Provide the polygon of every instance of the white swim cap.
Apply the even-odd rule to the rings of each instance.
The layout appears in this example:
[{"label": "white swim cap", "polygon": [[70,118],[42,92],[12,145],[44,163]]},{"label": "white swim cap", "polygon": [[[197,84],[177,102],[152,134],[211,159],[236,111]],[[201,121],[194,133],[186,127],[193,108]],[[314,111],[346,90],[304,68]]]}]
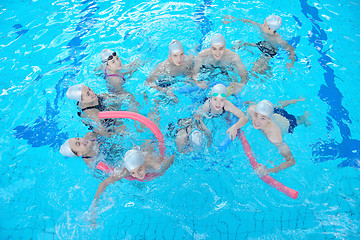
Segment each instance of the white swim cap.
[{"label": "white swim cap", "polygon": [[126,152],[124,158],[124,167],[129,171],[130,171],[140,166],[145,163],[145,159],[144,159],[143,155],[140,150],[135,150],[133,149]]},{"label": "white swim cap", "polygon": [[107,63],[109,56],[112,56],[115,52],[109,49],[106,49],[102,50],[100,54],[101,60],[103,63]]},{"label": "white swim cap", "polygon": [[173,39],[175,40],[172,40],[169,44],[169,54],[171,55],[178,52],[182,52],[184,51],[183,48],[182,44],[177,40]]},{"label": "white swim cap", "polygon": [[227,87],[225,85],[221,84],[218,84],[216,85],[212,88],[210,96],[211,94],[211,97],[214,93],[218,93],[220,96],[223,92],[227,97],[228,92]]},{"label": "white swim cap", "polygon": [[66,140],[62,146],[61,145],[60,152],[61,154],[68,157],[76,157],[75,153],[71,150],[69,143],[69,139],[67,140]]},{"label": "white swim cap", "polygon": [[217,45],[221,45],[226,46],[226,42],[224,36],[222,34],[218,33],[217,33],[212,36],[210,45],[212,46]]},{"label": "white swim cap", "polygon": [[272,116],[274,108],[273,104],[270,101],[266,100],[262,100],[255,106],[255,110],[254,111],[258,113],[262,114],[270,118]]},{"label": "white swim cap", "polygon": [[81,101],[82,90],[83,84],[79,84],[72,86],[67,90],[66,95],[69,99],[75,100],[77,101]]},{"label": "white swim cap", "polygon": [[203,142],[203,136],[202,132],[196,129],[194,130],[193,130],[189,136],[189,142],[192,147],[198,148],[202,146]]},{"label": "white swim cap", "polygon": [[282,20],[281,17],[274,15],[272,15],[268,17],[267,16],[266,21],[267,25],[269,26],[271,30],[276,31],[280,28],[282,24]]}]

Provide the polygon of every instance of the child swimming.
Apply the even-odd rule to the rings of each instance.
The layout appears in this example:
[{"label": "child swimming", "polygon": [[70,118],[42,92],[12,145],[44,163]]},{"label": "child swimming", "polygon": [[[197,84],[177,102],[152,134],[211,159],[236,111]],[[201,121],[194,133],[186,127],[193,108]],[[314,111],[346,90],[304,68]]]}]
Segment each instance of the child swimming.
[{"label": "child swimming", "polygon": [[201,126],[204,130],[206,135],[208,138],[208,147],[211,143],[211,132],[206,126],[204,122],[204,118],[212,118],[217,117],[227,112],[234,114],[239,120],[226,131],[226,132],[231,140],[234,140],[237,134],[238,129],[244,126],[248,121],[247,117],[245,115],[242,111],[229,101],[227,99],[227,94],[228,92],[226,86],[222,84],[217,84],[212,88],[210,96],[200,108],[197,113],[194,114],[194,118],[200,121]]},{"label": "child swimming", "polygon": [[308,111],[302,116],[296,117],[287,113],[283,108],[291,104],[293,104],[299,101],[303,101],[305,99],[299,99],[297,100],[284,101],[282,107],[274,107],[270,101],[266,100],[261,101],[255,105],[250,105],[247,111],[250,117],[253,127],[262,131],[266,137],[270,142],[276,146],[280,153],[286,160],[285,162],[280,164],[279,166],[267,169],[267,167],[261,164],[259,166],[256,171],[260,175],[265,175],[271,173],[276,173],[281,170],[283,170],[294,165],[295,164],[295,160],[287,144],[283,140],[282,135],[286,133],[292,133],[295,127],[301,124],[310,125],[310,123],[307,119],[309,115]]},{"label": "child swimming", "polygon": [[179,128],[176,130],[176,134],[175,141],[177,149],[179,153],[187,153],[195,151],[201,149],[203,145],[204,141],[204,139],[201,127],[198,122],[199,121],[195,121],[193,118],[183,118],[178,120],[178,124],[177,124]]},{"label": "child swimming", "polygon": [[176,77],[183,75],[190,77],[192,72],[194,56],[184,54],[184,50],[182,44],[176,40],[172,40],[169,44],[169,54],[167,59],[158,65],[156,69],[150,73],[149,77],[146,80],[145,84],[153,88],[166,93],[170,97],[174,99],[174,102],[178,102],[177,98],[174,94],[170,86],[177,82]]},{"label": "child swimming", "polygon": [[[87,86],[83,84],[79,84],[72,86],[67,90],[66,94],[68,98],[77,101],[77,106],[82,110],[78,112],[78,115],[83,118],[88,118],[93,121],[87,121],[83,120],[85,125],[89,126],[90,130],[93,130],[98,133],[105,136],[110,136],[114,132],[118,132],[127,128],[124,126],[120,126],[116,120],[112,119],[99,119],[98,114],[100,111],[111,110],[117,110],[106,104],[106,101],[111,98],[115,99],[115,96],[110,96],[109,94],[105,94],[97,95],[92,89]],[[121,107],[120,103],[116,98],[118,109]]]},{"label": "child swimming", "polygon": [[100,144],[97,137],[98,135],[94,133],[90,132],[89,132],[82,138],[71,138],[65,141],[62,145],[60,149],[60,153],[64,156],[71,157],[82,157],[83,161],[91,168],[95,168],[94,164],[96,159],[99,159],[100,153],[99,148]]},{"label": "child swimming", "polygon": [[[94,70],[99,72],[100,70],[104,73],[104,77],[106,81],[108,86],[109,92],[117,94],[122,94],[126,92],[123,86],[126,81],[126,77],[130,78],[140,65],[138,61],[134,61],[127,65],[123,65],[122,62],[117,53],[109,49],[103,49],[100,53],[100,57],[102,64]],[[124,70],[124,72],[121,71]]]},{"label": "child swimming", "polygon": [[[242,62],[238,54],[226,48],[226,42],[224,37],[221,33],[217,33],[212,36],[211,41],[210,48],[201,51],[195,59],[193,73],[193,79],[198,82],[198,86],[203,88],[207,87],[205,82],[202,82],[199,78],[199,72],[201,69],[205,71],[213,71],[218,68],[224,74],[229,77],[230,81],[236,83],[234,86],[235,87],[234,94],[235,95],[240,92],[243,87],[247,82],[247,73],[245,65]],[[236,72],[241,78],[241,83],[238,83]],[[229,71],[233,73],[233,78],[229,75]]]},{"label": "child swimming", "polygon": [[174,160],[174,156],[167,157],[163,157],[155,156],[153,147],[149,146],[143,150],[145,151],[140,150],[140,147],[136,147],[126,152],[124,156],[124,163],[122,167],[116,167],[109,177],[102,181],[99,186],[96,192],[93,202],[94,204],[98,200],[100,196],[110,184],[114,183],[124,178],[130,181],[148,181],[152,180],[157,177],[162,176],[165,172],[172,164]]},{"label": "child swimming", "polygon": [[[280,34],[276,32],[282,25],[282,21],[281,17],[275,15],[271,15],[265,19],[263,24],[258,23],[249,19],[237,19],[245,23],[249,23],[259,27],[261,33],[264,40],[257,43],[248,43],[246,42],[233,47],[233,49],[239,49],[243,46],[250,46],[257,47],[262,53],[259,59],[255,62],[253,66],[252,71],[256,72],[260,74],[264,74],[269,68],[269,60],[277,54],[279,46],[283,48],[289,52],[289,58],[292,61],[286,63],[286,67],[290,74],[294,64],[295,60],[295,48],[287,43],[286,41],[281,38]],[[223,18],[233,20],[238,18],[227,15]],[[230,23],[226,21],[222,23]]]}]

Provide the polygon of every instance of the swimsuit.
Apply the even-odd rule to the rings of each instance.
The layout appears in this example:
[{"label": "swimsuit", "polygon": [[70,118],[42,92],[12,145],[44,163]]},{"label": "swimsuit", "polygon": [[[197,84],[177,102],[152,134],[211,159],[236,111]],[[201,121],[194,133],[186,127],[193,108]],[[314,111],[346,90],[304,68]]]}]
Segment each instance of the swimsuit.
[{"label": "swimsuit", "polygon": [[176,83],[177,82],[175,78],[173,77],[162,77],[164,78],[160,78],[155,81],[155,84],[160,87],[165,88],[170,86]]},{"label": "swimsuit", "polygon": [[259,49],[261,52],[265,54],[265,56],[273,58],[277,53],[278,49],[273,47],[274,46],[271,46],[269,42],[265,41],[261,41],[257,43],[256,44],[256,45]]},{"label": "swimsuit", "polygon": [[120,74],[107,74],[107,69],[105,69],[104,73],[105,71],[105,78],[104,76],[105,81],[108,77],[120,77],[125,83],[125,79],[123,74],[119,75]]},{"label": "swimsuit", "polygon": [[130,175],[125,177],[124,178],[130,181],[137,181],[144,182],[152,180],[157,177],[161,175],[160,174],[155,172],[150,173],[146,173],[146,174],[144,178],[145,179],[139,179],[134,177]]},{"label": "swimsuit", "polygon": [[[83,112],[90,109],[96,109],[100,111],[105,111],[106,109],[106,107],[104,103],[104,98],[100,96],[98,96],[98,105],[86,107],[82,109],[78,112],[78,116],[82,117],[81,116],[82,112]],[[101,123],[105,125],[106,127],[110,127],[110,126],[115,124],[116,122],[116,120],[114,119],[101,119]],[[90,130],[93,130],[93,126],[89,125],[85,123],[85,125],[89,127]],[[79,107],[79,103],[78,101],[78,105]]]},{"label": "swimsuit", "polygon": [[293,133],[294,129],[297,125],[297,121],[295,116],[290,114],[282,108],[274,108],[274,112],[273,116],[274,117],[276,118],[276,116],[274,116],[276,114],[280,115],[280,116],[285,118],[288,121],[289,125],[288,129],[287,130],[288,133]]},{"label": "swimsuit", "polygon": [[[214,113],[212,112],[210,100],[208,101],[209,107],[209,109],[207,113],[203,113],[206,118],[209,118],[218,117],[224,114],[225,112],[226,114],[226,110],[222,106],[221,113]],[[205,101],[206,102],[209,98],[206,98]]]},{"label": "swimsuit", "polygon": [[207,64],[209,65],[203,65],[200,67],[200,71],[204,73],[206,73],[210,71],[216,71],[214,70],[219,69],[221,74],[228,76],[229,75],[228,71],[228,67],[230,71],[233,71],[233,68],[229,66],[230,67],[220,66],[215,66],[211,64]]}]

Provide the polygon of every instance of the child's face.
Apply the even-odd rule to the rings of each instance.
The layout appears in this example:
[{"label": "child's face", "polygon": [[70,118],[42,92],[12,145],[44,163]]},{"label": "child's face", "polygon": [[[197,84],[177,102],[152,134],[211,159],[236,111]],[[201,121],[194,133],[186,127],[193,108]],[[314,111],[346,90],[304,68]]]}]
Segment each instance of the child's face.
[{"label": "child's face", "polygon": [[211,52],[213,56],[216,60],[220,60],[223,55],[225,50],[225,46],[223,45],[214,45],[210,47],[211,51]]},{"label": "child's face", "polygon": [[178,53],[174,53],[170,55],[169,56],[169,61],[173,63],[174,64],[179,67],[182,66],[184,58],[184,52],[176,52]]},{"label": "child's face", "polygon": [[71,138],[69,141],[69,145],[71,150],[78,156],[81,156],[89,152],[91,147],[91,141],[87,140],[84,138]]},{"label": "child's face", "polygon": [[129,171],[131,175],[132,176],[141,180],[143,180],[145,178],[146,172],[146,167],[145,163],[140,166],[130,171]]},{"label": "child's face", "polygon": [[112,71],[118,71],[122,69],[122,63],[120,58],[116,55],[116,56],[112,58],[113,59],[107,61],[107,68]]},{"label": "child's face", "polygon": [[255,112],[254,113],[252,117],[252,124],[255,129],[262,129],[267,125],[270,120],[270,118],[262,114]]},{"label": "child's face", "polygon": [[82,87],[81,102],[84,103],[89,103],[95,101],[97,98],[97,96],[92,89],[86,86],[84,86]]},{"label": "child's face", "polygon": [[222,97],[219,95],[215,97],[213,95],[211,99],[211,104],[214,109],[216,110],[220,110],[225,106],[226,98],[224,97]]}]

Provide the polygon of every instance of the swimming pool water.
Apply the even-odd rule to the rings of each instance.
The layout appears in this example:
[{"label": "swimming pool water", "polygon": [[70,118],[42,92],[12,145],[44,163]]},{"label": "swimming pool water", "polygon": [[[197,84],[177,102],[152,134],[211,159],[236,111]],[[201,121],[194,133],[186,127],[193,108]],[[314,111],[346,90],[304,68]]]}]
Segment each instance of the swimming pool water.
[{"label": "swimming pool water", "polygon": [[[166,1],[39,1],[1,2],[0,31],[1,120],[0,195],[0,239],[355,239],[359,238],[359,148],[360,144],[358,87],[359,75],[359,6],[358,2],[316,1],[213,1],[207,0],[174,2]],[[118,182],[107,189],[100,202],[96,227],[90,227],[88,210],[98,185],[104,176],[87,169],[81,160],[64,158],[58,152],[60,145],[69,137],[84,135],[88,131],[76,115],[76,106],[64,96],[68,87],[78,83],[88,84],[97,92],[107,92],[103,79],[94,75],[93,69],[99,64],[98,53],[105,48],[116,49],[125,63],[139,58],[145,63],[125,86],[132,93],[145,91],[143,83],[153,67],[167,57],[167,44],[174,38],[182,42],[186,51],[206,49],[211,33],[223,32],[229,48],[237,40],[256,42],[260,39],[256,28],[237,22],[227,25],[221,24],[222,16],[228,14],[260,21],[272,13],[282,16],[283,24],[279,33],[296,48],[297,61],[291,76],[285,68],[286,52],[282,51],[271,63],[272,77],[251,78],[242,95],[242,99],[256,101],[266,98],[274,102],[304,96],[306,101],[287,108],[292,114],[299,115],[308,109],[313,124],[307,128],[301,126],[285,139],[296,159],[296,165],[273,177],[299,192],[299,199],[293,200],[262,182],[253,172],[238,140],[225,153],[219,153],[214,147],[193,155],[180,155],[163,177],[147,183]],[[243,130],[259,162],[266,164],[282,161],[279,154],[263,137],[248,124]],[[190,116],[191,95],[180,95],[181,104],[161,107],[161,129],[166,135],[168,126],[175,118]],[[258,56],[258,51],[247,49],[237,51],[249,70]],[[227,126],[225,119],[215,135],[215,146],[221,141]],[[137,99],[142,105],[141,113],[147,114],[149,108],[138,94]],[[168,139],[166,143],[170,152],[174,150],[173,140]]]}]

